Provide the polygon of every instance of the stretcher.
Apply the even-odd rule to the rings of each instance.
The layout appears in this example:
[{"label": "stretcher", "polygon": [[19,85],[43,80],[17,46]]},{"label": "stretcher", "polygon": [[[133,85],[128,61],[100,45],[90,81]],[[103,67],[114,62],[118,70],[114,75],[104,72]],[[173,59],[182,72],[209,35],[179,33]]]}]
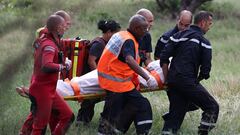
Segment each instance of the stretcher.
[{"label": "stretcher", "polygon": [[[100,88],[98,81],[97,69],[92,71],[79,77],[74,77],[70,80],[68,79],[62,80],[58,80],[56,89],[57,93],[61,96],[66,100],[77,101],[81,102],[82,100],[87,99],[104,98],[105,94],[106,94],[104,90]],[[156,84],[155,89],[149,89],[146,81],[141,76],[137,76],[140,83],[140,89],[139,91],[143,93],[145,92],[149,92],[165,90],[167,86],[164,86],[162,82],[164,82],[164,78],[161,67],[160,68],[159,60],[150,62],[146,68],[142,68],[145,73],[155,78]],[[24,97],[28,97],[28,88],[21,87],[17,87],[16,90],[20,95]]]},{"label": "stretcher", "polygon": [[[103,90],[103,92],[94,93],[90,94],[79,95],[75,96],[66,96],[65,95],[64,100],[71,101],[81,101],[86,99],[90,99],[103,98],[104,98],[106,94]],[[149,92],[160,91],[164,90],[168,87],[165,86],[161,88],[151,89],[144,88],[139,90],[141,93]]]},{"label": "stretcher", "polygon": [[[80,102],[85,99],[103,98],[106,94],[104,90],[100,88],[99,83],[98,85],[97,69],[79,77],[75,77],[70,80],[59,80],[57,84],[57,91],[65,100],[80,101]],[[145,92],[160,91],[166,89],[162,82],[164,82],[164,77],[162,71],[160,67],[159,60],[149,63],[149,65],[145,68],[141,68],[143,69],[145,73],[154,77],[158,85],[154,88],[156,89],[149,89],[146,81],[140,76],[138,76],[138,77],[140,84],[140,92]]]},{"label": "stretcher", "polygon": [[69,58],[72,62],[72,66],[71,70],[66,72],[62,72],[61,77],[62,78],[67,78],[71,79],[74,77],[80,76],[90,71],[90,69],[87,64],[88,57],[89,53],[90,45],[89,46],[90,41],[86,40],[68,39],[62,39],[62,47],[64,56]]}]

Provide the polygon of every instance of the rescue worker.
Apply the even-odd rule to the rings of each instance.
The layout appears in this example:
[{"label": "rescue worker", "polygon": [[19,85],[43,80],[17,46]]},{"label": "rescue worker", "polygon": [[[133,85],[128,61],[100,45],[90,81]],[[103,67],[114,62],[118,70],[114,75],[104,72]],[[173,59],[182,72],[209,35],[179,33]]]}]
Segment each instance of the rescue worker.
[{"label": "rescue worker", "polygon": [[154,18],[154,17],[151,11],[147,9],[143,8],[139,10],[138,10],[136,14],[138,14],[144,16],[147,21],[148,24],[147,33],[144,35],[139,43],[139,53],[141,61],[140,62],[140,66],[143,66],[143,64],[146,66],[152,61],[151,56],[152,49],[152,45],[151,41],[152,43],[151,34],[149,32],[152,26],[153,26]]},{"label": "rescue worker", "polygon": [[104,48],[111,37],[111,36],[117,32],[121,29],[120,24],[118,23],[114,20],[100,20],[98,23],[98,30],[99,28],[102,32],[103,33],[101,37],[96,37],[95,40],[94,38],[90,44],[91,46],[89,54],[88,63],[90,67],[91,70],[95,70],[97,68],[97,64],[99,60]]},{"label": "rescue worker", "polygon": [[[98,30],[99,28],[102,32],[103,33],[101,37],[97,37],[91,41],[90,46],[91,46],[88,59],[88,64],[91,70],[95,70],[97,67],[98,62],[102,54],[104,48],[111,37],[114,33],[118,32],[121,28],[119,23],[118,23],[114,20],[100,20],[98,23]],[[94,114],[94,110],[95,104],[103,100],[104,99],[93,99],[89,100],[85,100],[81,103],[81,107],[78,112],[77,118],[76,122],[78,126],[82,121],[84,125],[85,124],[89,123],[92,119]]]},{"label": "rescue worker", "polygon": [[[64,32],[68,30],[71,25],[71,18],[68,13],[62,10],[58,10],[60,11],[55,12],[54,15],[58,15],[64,19],[65,23],[65,27]],[[33,116],[29,115],[26,121],[25,122],[23,127],[21,128],[20,133],[24,133],[26,135],[31,133],[32,129],[33,120]],[[51,118],[49,123],[51,131],[53,131],[54,130],[57,123],[58,123],[56,119],[58,119],[58,112],[54,111],[53,110]],[[36,32],[36,36],[37,40],[38,38],[42,38],[46,35],[48,34],[48,30],[46,26],[45,26],[41,28],[39,28]],[[28,99],[29,95],[29,94],[24,92],[24,96],[25,94]],[[18,90],[20,88],[16,88],[17,91]],[[28,89],[27,87],[26,89]],[[35,49],[35,46],[34,47]]]},{"label": "rescue worker", "polygon": [[[63,60],[59,57],[60,52],[59,47],[60,42],[60,38],[64,33],[66,26],[65,20],[61,16],[55,15],[51,15],[47,21],[46,28],[48,29],[48,33],[40,40],[40,44],[38,48],[35,48],[34,57],[34,69],[30,86],[29,91],[29,97],[32,103],[31,108],[31,112],[28,117],[27,121],[33,117],[33,122],[32,126],[31,135],[40,135],[45,134],[46,128],[49,121],[51,117],[51,112],[57,112],[58,116],[56,120],[55,128],[51,129],[53,134],[57,135],[61,135],[65,134],[67,130],[73,121],[74,119],[74,115],[70,108],[64,100],[60,97],[56,91],[56,86],[58,78],[59,71],[65,70],[69,70],[71,67],[71,61],[67,60],[64,64],[59,64]],[[23,135],[30,134],[25,130],[21,130],[20,134]],[[29,126],[27,122],[25,122],[22,129],[24,129],[24,126]]]},{"label": "rescue worker", "polygon": [[182,31],[188,28],[192,22],[192,14],[191,12],[187,10],[184,10],[180,12],[177,22],[174,28],[169,30],[169,31],[166,32],[159,38],[155,47],[154,58],[156,60],[160,58],[160,54],[161,52],[164,48],[168,42],[170,37],[174,35],[176,33],[180,31]]},{"label": "rescue worker", "polygon": [[[132,122],[134,121],[136,129],[137,134],[147,134],[151,128],[152,122],[152,111],[151,106],[147,98],[143,97],[139,91],[135,88],[138,84],[136,80],[138,75],[142,76],[146,80],[149,87],[154,89],[157,84],[156,80],[152,77],[148,76],[141,68],[139,65],[140,60],[138,50],[139,47],[138,40],[143,37],[146,33],[148,28],[148,24],[143,16],[139,15],[135,15],[130,18],[129,22],[129,26],[127,31],[121,31],[113,35],[106,46],[100,59],[97,67],[98,73],[99,86],[106,90],[105,105],[99,122],[98,133],[102,135],[107,134],[114,134],[117,132],[121,132],[125,133],[128,129]],[[128,115],[123,115],[126,113]]]},{"label": "rescue worker", "polygon": [[[195,15],[194,20],[194,25],[191,25],[187,30],[179,32],[174,35],[170,38],[168,43],[165,48],[162,52],[160,56],[160,64],[162,68],[164,76],[167,78],[165,84],[169,85],[167,93],[170,103],[169,112],[164,118],[164,125],[162,131],[162,135],[176,134],[181,125],[186,113],[188,109],[189,104],[193,103],[199,107],[203,110],[202,117],[198,131],[198,135],[207,135],[210,130],[215,127],[217,120],[219,112],[219,106],[215,99],[210,94],[201,84],[200,81],[204,79],[208,79],[210,76],[211,64],[212,52],[212,48],[210,42],[203,36],[210,28],[212,24],[212,14],[206,11],[200,11]],[[173,57],[170,66],[168,71],[169,59],[171,56]]]},{"label": "rescue worker", "polygon": [[[176,33],[180,31],[182,31],[188,28],[192,22],[192,13],[190,11],[186,10],[182,10],[179,15],[177,22],[174,28],[168,31],[162,35],[159,39],[155,48],[154,58],[157,59],[159,59],[161,51],[162,51],[168,42],[170,37],[174,35]],[[192,103],[192,104],[189,105],[188,110],[189,111],[193,111],[199,109],[197,106]],[[163,118],[168,115],[167,113],[163,115]]]},{"label": "rescue worker", "polygon": [[[57,11],[53,14],[58,15],[64,18],[66,25],[66,31],[70,28],[71,24],[71,17],[70,16],[66,11],[62,10],[59,10]],[[36,34],[36,38],[41,37],[42,34],[46,34],[48,31],[46,27],[45,26],[40,28],[38,30],[37,28]]]}]

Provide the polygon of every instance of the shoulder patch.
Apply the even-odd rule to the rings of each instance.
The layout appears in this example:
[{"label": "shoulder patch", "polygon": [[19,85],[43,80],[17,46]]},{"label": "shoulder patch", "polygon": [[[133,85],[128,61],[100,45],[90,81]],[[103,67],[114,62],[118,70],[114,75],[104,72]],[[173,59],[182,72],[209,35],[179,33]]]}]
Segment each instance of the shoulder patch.
[{"label": "shoulder patch", "polygon": [[44,47],[43,51],[48,51],[55,52],[55,48],[51,46],[47,46],[45,47]]}]

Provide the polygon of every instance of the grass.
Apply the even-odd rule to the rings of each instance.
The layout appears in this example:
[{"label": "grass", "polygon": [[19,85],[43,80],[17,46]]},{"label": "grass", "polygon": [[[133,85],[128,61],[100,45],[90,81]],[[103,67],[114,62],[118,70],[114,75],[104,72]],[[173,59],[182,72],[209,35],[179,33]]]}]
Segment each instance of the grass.
[{"label": "grass", "polygon": [[[15,87],[22,85],[28,86],[32,71],[32,56],[31,43],[34,37],[33,33],[35,29],[44,25],[45,18],[50,14],[59,9],[63,9],[71,13],[73,20],[73,24],[71,28],[64,36],[69,37],[81,36],[82,38],[91,39],[101,34],[96,25],[97,21],[102,18],[111,18],[119,21],[124,30],[127,26],[127,22],[130,16],[134,14],[139,9],[143,7],[151,9],[155,16],[155,24],[151,31],[153,44],[154,47],[161,34],[175,25],[175,20],[166,19],[167,17],[159,13],[154,1],[146,0],[118,0],[114,1],[108,0],[101,0],[97,1],[93,0],[79,0],[81,1],[69,0],[66,2],[63,0],[54,0],[44,5],[45,0],[35,1],[32,6],[21,10],[17,8],[1,10],[0,15],[1,22],[0,23],[0,41],[1,45],[0,54],[1,54],[0,61],[0,134],[3,135],[17,134],[29,111],[30,102],[16,94]],[[240,135],[240,96],[239,92],[240,88],[240,56],[240,41],[239,37],[240,23],[239,17],[229,16],[220,20],[216,20],[212,28],[206,36],[210,39],[213,47],[213,56],[211,77],[208,81],[203,81],[203,85],[212,93],[220,105],[220,112],[217,127],[211,133],[211,135]],[[154,121],[151,131],[152,135],[161,134],[161,129],[163,125],[163,120],[161,117],[168,109],[168,100],[165,92],[157,92],[144,94],[150,101],[152,105]],[[80,134],[85,135],[97,134],[98,119],[104,103],[100,103],[96,105],[95,116],[89,126],[82,126],[78,127],[72,126],[68,133],[70,135]],[[180,131],[180,135],[192,135],[196,134],[201,115],[201,111],[192,112],[187,114]],[[215,2],[221,3],[226,2],[233,4],[234,9],[227,9],[234,11],[240,7],[239,1],[235,0],[219,0]],[[79,108],[78,102],[68,102],[76,115]],[[132,126],[127,134],[135,134],[135,128]],[[18,18],[24,18],[24,21]]]}]

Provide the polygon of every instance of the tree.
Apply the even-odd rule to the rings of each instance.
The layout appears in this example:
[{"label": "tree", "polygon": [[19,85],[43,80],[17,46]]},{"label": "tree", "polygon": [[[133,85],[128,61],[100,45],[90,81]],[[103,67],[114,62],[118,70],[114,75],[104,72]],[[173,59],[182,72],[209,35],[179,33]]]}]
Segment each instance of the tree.
[{"label": "tree", "polygon": [[213,1],[211,0],[181,0],[181,5],[180,10],[182,10],[186,9],[194,13],[196,9],[202,5],[204,3],[208,1]]},{"label": "tree", "polygon": [[186,9],[192,12],[193,13],[195,12],[197,8],[198,8],[204,3],[209,1],[213,1],[211,0],[156,0],[157,3],[160,8],[160,9],[165,10],[167,9],[168,10],[171,12],[173,18],[177,17],[176,16],[179,12],[180,11]]}]

